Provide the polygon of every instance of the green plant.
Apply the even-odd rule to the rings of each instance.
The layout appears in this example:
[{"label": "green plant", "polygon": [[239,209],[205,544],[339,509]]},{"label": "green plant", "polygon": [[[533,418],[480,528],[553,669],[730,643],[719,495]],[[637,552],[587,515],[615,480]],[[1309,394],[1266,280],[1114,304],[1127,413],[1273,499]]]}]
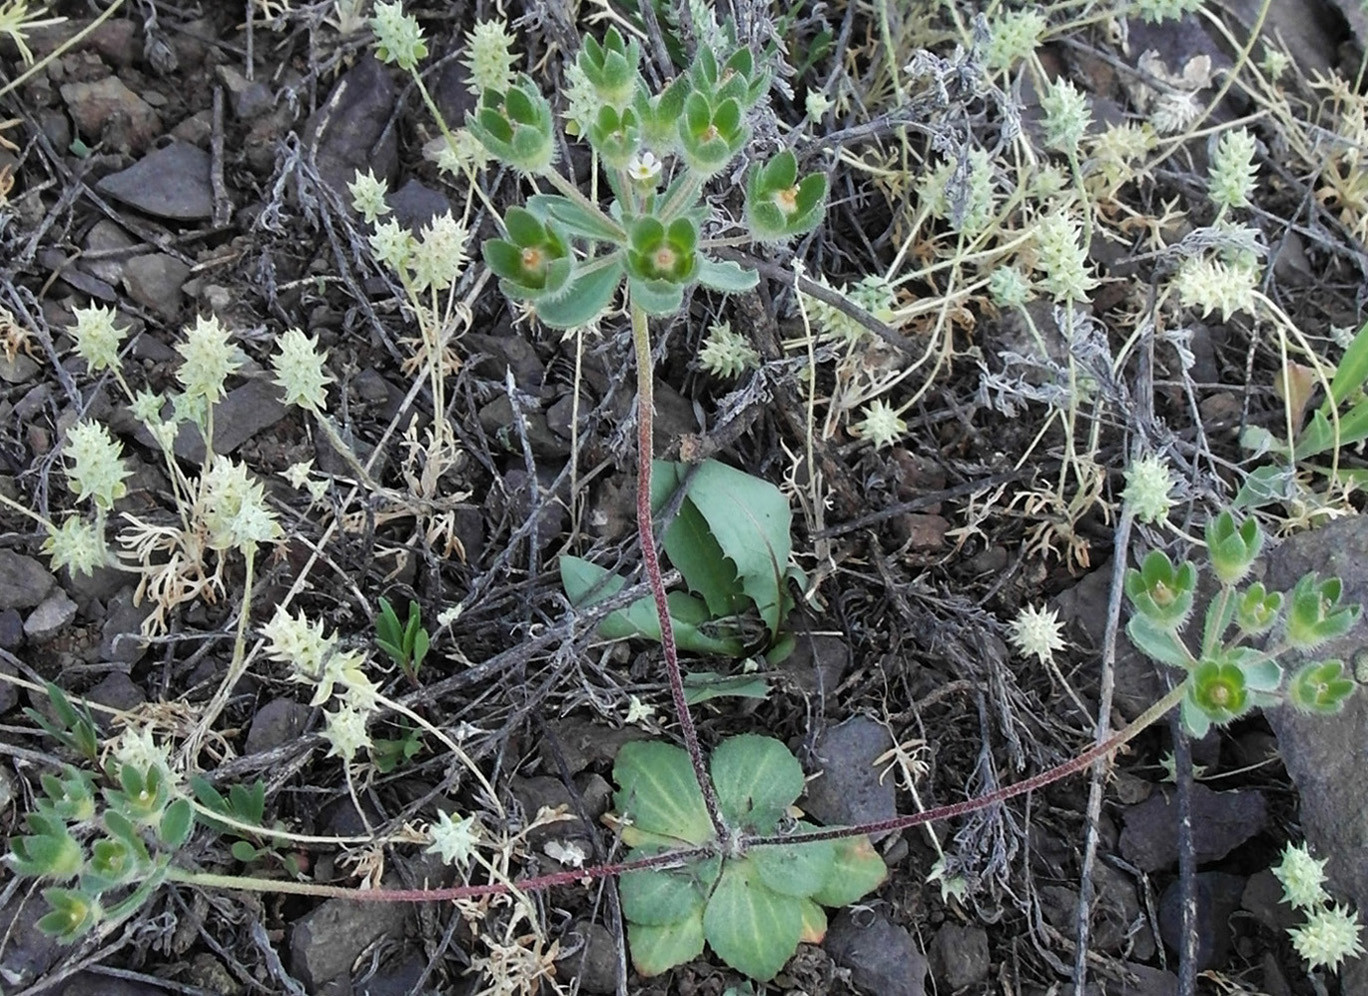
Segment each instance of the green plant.
[{"label": "green plant", "polygon": [[1282,901],[1303,912],[1304,922],[1287,930],[1298,953],[1312,968],[1327,967],[1335,971],[1343,959],[1362,955],[1364,950],[1359,939],[1360,926],[1358,914],[1349,907],[1331,903],[1325,888],[1324,859],[1314,859],[1305,845],[1287,844],[1278,864],[1273,867],[1273,872],[1283,886]]},{"label": "green plant", "polygon": [[823,908],[849,905],[879,886],[887,876],[886,866],[864,835],[786,843],[781,829],[816,830],[812,825],[790,820],[790,808],[804,789],[802,767],[785,746],[772,738],[745,734],[722,742],[712,753],[710,767],[721,819],[721,832],[715,829],[688,755],[683,749],[656,742],[629,743],[620,750],[614,769],[616,812],[609,817],[631,849],[628,860],[681,850],[692,852],[679,868],[649,869],[622,873],[619,886],[633,963],[643,977],[657,974],[702,954],[705,942],[731,967],[759,981],[769,981],[794,953],[800,941],[819,942],[826,930]]},{"label": "green plant", "polygon": [[[669,506],[680,491],[684,492],[678,513],[663,532],[663,548],[671,563],[679,570],[690,592],[671,592],[667,599],[677,645],[692,651],[740,656],[756,645],[771,649],[781,644],[781,626],[792,604],[789,581],[803,582],[802,573],[789,564],[791,515],[786,497],[771,484],[715,461],[706,461],[695,467],[680,463],[654,462],[652,508],[659,512]],[[560,564],[562,583],[572,604],[583,609],[611,596],[625,585],[625,580],[581,558],[562,556]],[[660,640],[660,624],[652,599],[645,598],[611,614],[600,625],[599,633],[608,639],[637,638]]]},{"label": "green plant", "polygon": [[382,596],[379,600],[380,610],[376,620],[376,645],[388,655],[410,680],[416,682],[418,673],[430,647],[430,637],[427,629],[422,626],[421,609],[416,601],[409,601],[407,620],[401,624],[391,603]]},{"label": "green plant", "polygon": [[[1126,628],[1133,645],[1158,662],[1186,671],[1181,711],[1184,727],[1192,735],[1202,737],[1213,724],[1222,726],[1256,708],[1285,700],[1301,711],[1329,714],[1339,711],[1356,686],[1349,670],[1337,659],[1306,661],[1288,676],[1279,659],[1291,652],[1307,652],[1346,632],[1358,618],[1362,607],[1342,605],[1340,580],[1307,574],[1288,592],[1270,592],[1259,581],[1241,587],[1263,545],[1262,531],[1253,517],[1239,522],[1226,510],[1208,524],[1205,535],[1211,568],[1221,587],[1205,610],[1200,642],[1194,650],[1181,634],[1195,607],[1199,568],[1190,560],[1175,565],[1163,551],[1149,552],[1140,568],[1127,571],[1124,590],[1135,611]],[[1253,639],[1269,636],[1263,648],[1248,645]]]}]

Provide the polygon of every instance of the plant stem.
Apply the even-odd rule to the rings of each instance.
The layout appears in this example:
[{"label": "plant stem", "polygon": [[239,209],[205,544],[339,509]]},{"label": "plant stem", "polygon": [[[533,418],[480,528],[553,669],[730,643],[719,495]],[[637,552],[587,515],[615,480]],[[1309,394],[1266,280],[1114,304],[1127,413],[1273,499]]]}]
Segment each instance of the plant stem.
[{"label": "plant stem", "polygon": [[1123,729],[1067,762],[1028,778],[971,799],[918,813],[853,827],[833,828],[794,834],[744,838],[742,843],[747,846],[771,844],[795,844],[904,829],[926,823],[960,816],[982,810],[1007,800],[1039,789],[1085,769],[1128,742],[1180,704],[1187,691],[1185,682],[1178,685]]},{"label": "plant stem", "polygon": [[644,309],[632,301],[630,308],[634,346],[637,364],[638,446],[637,524],[644,569],[650,584],[661,630],[661,640],[672,699],[687,751],[714,830],[720,840],[726,840],[727,833],[685,696],[671,619],[655,541],[651,505],[651,487],[653,444],[653,367],[648,316]]},{"label": "plant stem", "polygon": [[[475,898],[509,893],[509,886],[502,883],[457,886],[437,889],[361,889],[345,886],[333,886],[292,880],[259,878],[200,872],[172,867],[167,872],[166,881],[201,887],[346,899],[359,902],[428,902]],[[676,866],[714,853],[711,847],[700,847],[656,855],[629,861],[555,873],[521,880],[512,884],[522,891],[539,891],[644,869]]]}]

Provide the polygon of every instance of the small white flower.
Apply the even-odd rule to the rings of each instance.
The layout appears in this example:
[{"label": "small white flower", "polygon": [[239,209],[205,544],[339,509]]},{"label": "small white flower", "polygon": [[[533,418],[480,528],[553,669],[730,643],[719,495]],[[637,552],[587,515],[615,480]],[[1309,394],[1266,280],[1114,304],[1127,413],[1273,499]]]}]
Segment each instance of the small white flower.
[{"label": "small white flower", "polygon": [[1283,851],[1279,864],[1270,869],[1283,887],[1282,901],[1290,904],[1295,908],[1307,909],[1328,902],[1328,896],[1323,887],[1325,878],[1324,867],[1328,859],[1317,860],[1311,856],[1305,844],[1295,845],[1288,843]]},{"label": "small white flower", "polygon": [[440,854],[445,863],[464,867],[469,861],[480,838],[474,815],[454,823],[449,814],[444,811],[439,811],[437,824],[429,826],[428,832],[433,842],[424,852]]},{"label": "small white flower", "polygon": [[814,90],[809,92],[805,99],[805,111],[809,120],[813,123],[820,122],[828,110],[833,106],[833,102],[821,90]]},{"label": "small white flower", "polygon": [[293,668],[295,680],[310,683],[317,683],[323,677],[324,663],[334,651],[337,641],[337,636],[325,637],[322,622],[310,623],[302,612],[296,618],[283,608],[278,608],[273,618],[261,630],[261,635],[267,640],[266,656],[279,663],[289,664]]},{"label": "small white flower", "polygon": [[313,469],[313,461],[311,459],[294,463],[283,471],[282,475],[292,487],[298,490],[304,489],[308,483]]},{"label": "small white flower", "polygon": [[1035,656],[1042,663],[1052,663],[1054,651],[1065,649],[1065,642],[1062,635],[1063,624],[1058,620],[1058,611],[1025,606],[1009,626],[1008,641],[1023,656]]},{"label": "small white flower", "polygon": [[546,855],[561,864],[571,868],[582,868],[587,859],[588,855],[584,847],[576,841],[561,841],[552,839],[543,846],[543,850]]},{"label": "small white flower", "polygon": [[624,722],[629,725],[640,725],[650,722],[653,718],[653,712],[650,706],[642,702],[638,696],[632,694],[629,698],[628,710]]},{"label": "small white flower", "polygon": [[638,183],[651,183],[661,174],[662,164],[651,151],[644,151],[632,156],[627,165],[626,170],[629,176]]}]

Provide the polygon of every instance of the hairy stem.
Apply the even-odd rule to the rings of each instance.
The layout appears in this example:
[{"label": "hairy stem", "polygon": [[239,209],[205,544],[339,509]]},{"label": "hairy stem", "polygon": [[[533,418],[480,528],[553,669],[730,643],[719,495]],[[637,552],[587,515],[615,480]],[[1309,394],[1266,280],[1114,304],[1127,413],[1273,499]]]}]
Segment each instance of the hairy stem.
[{"label": "hairy stem", "polygon": [[727,833],[685,696],[668,604],[655,541],[651,505],[651,487],[653,444],[653,370],[648,315],[638,304],[632,303],[630,307],[634,346],[637,364],[638,445],[637,524],[645,572],[650,584],[661,630],[661,640],[672,699],[687,751],[715,832],[720,840],[726,840]]}]

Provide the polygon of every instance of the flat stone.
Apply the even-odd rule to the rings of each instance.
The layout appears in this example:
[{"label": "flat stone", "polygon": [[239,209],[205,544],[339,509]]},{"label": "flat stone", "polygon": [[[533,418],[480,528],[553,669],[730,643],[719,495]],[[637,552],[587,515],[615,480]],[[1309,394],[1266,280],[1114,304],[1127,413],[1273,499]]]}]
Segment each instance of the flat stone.
[{"label": "flat stone", "polygon": [[[288,410],[280,399],[280,389],[265,378],[249,380],[244,384],[231,390],[214,408],[213,419],[215,452],[222,455],[230,454],[258,433],[276,423],[285,416]],[[199,430],[188,422],[181,426],[173,443],[173,452],[182,459],[197,463],[204,459],[204,446]],[[152,447],[156,445],[146,428],[140,425],[135,430],[135,437],[143,444]]]},{"label": "flat stone", "polygon": [[981,982],[987,978],[990,968],[988,937],[983,928],[946,921],[936,932],[929,954],[933,974],[948,990],[953,991]]},{"label": "flat stone", "polygon": [[[1252,790],[1216,792],[1199,783],[1192,786],[1192,841],[1198,863],[1216,861],[1261,832],[1266,822],[1267,808],[1262,793]],[[1144,872],[1155,872],[1175,864],[1178,859],[1178,810],[1176,798],[1170,793],[1156,795],[1124,810],[1125,827],[1120,837],[1119,848],[1122,856]]]},{"label": "flat stone", "polygon": [[189,277],[190,267],[170,254],[154,253],[129,258],[124,265],[123,283],[131,298],[140,304],[152,310],[168,322],[175,321],[181,310],[183,297],[181,288]]},{"label": "flat stone", "polygon": [[881,778],[881,768],[875,761],[894,745],[889,733],[882,725],[865,716],[855,716],[836,726],[822,730],[814,745],[815,761],[824,772],[809,783],[804,808],[822,823],[828,825],[853,825],[879,821],[897,816],[895,780],[891,777]]},{"label": "flat stone", "polygon": [[[1300,797],[1299,822],[1314,855],[1330,858],[1326,868],[1328,890],[1338,898],[1350,899],[1357,909],[1368,907],[1368,848],[1364,848],[1364,813],[1368,811],[1368,781],[1363,777],[1364,763],[1362,745],[1368,744],[1368,695],[1361,687],[1349,697],[1342,711],[1335,715],[1302,714],[1287,706],[1264,711],[1277,737],[1280,753]],[[1289,538],[1268,554],[1264,582],[1271,590],[1289,590],[1308,571],[1341,578],[1343,604],[1368,604],[1368,521],[1353,516]],[[1362,619],[1349,632],[1314,649],[1314,660],[1343,659],[1352,667],[1363,667],[1365,624]],[[1346,963],[1342,975],[1345,992],[1368,993],[1368,957]],[[1301,660],[1284,658],[1281,662],[1292,671]],[[1351,987],[1349,976],[1358,972],[1359,986]]]},{"label": "flat stone", "polygon": [[31,613],[24,621],[24,631],[27,638],[32,641],[39,642],[51,639],[68,626],[76,616],[77,606],[62,588],[55,588]]},{"label": "flat stone", "polygon": [[[83,697],[93,702],[118,710],[129,710],[145,703],[146,695],[127,673],[119,672],[112,672],[85,693]],[[103,731],[110,726],[110,717],[102,711],[92,711],[93,718]]]},{"label": "flat stone", "polygon": [[596,994],[616,993],[619,967],[618,946],[611,932],[602,925],[583,920],[576,923],[567,940],[576,947],[573,953],[562,958],[557,962],[558,976],[577,980],[580,991]]},{"label": "flat stone", "polygon": [[[1225,967],[1229,960],[1233,942],[1230,916],[1239,909],[1245,882],[1244,877],[1218,872],[1202,872],[1195,875],[1194,892],[1196,911],[1194,926],[1197,939],[1195,964],[1198,972]],[[1176,879],[1165,890],[1161,897],[1158,915],[1161,936],[1168,947],[1177,954],[1182,938],[1181,883]]]},{"label": "flat stone", "polygon": [[[18,703],[18,687],[0,677],[0,715],[5,714]],[[0,659],[0,675],[12,677],[18,677],[14,667],[4,660]],[[12,613],[16,610],[6,610],[7,613]]]},{"label": "flat stone", "polygon": [[39,561],[7,549],[0,548],[0,609],[30,609],[42,602],[55,583],[52,572]]},{"label": "flat stone", "polygon": [[350,198],[346,185],[354,179],[356,172],[371,169],[378,178],[393,184],[398,170],[397,131],[388,127],[398,95],[398,90],[390,71],[373,57],[366,55],[341,77],[330,96],[309,119],[304,130],[307,143],[312,147],[321,179],[349,204]]},{"label": "flat stone", "polygon": [[312,709],[291,699],[279,698],[267,703],[256,711],[244,743],[244,753],[253,754],[270,750],[298,738],[303,733]]},{"label": "flat stone", "polygon": [[[138,242],[120,226],[109,219],[101,219],[90,229],[84,240],[84,247],[88,253],[108,253],[132,249]],[[83,257],[78,263],[86,272],[110,284],[117,284],[122,279],[127,255],[96,258]]]},{"label": "flat stone", "polygon": [[426,186],[415,179],[410,179],[397,191],[393,193],[386,199],[393,212],[395,219],[404,227],[417,233],[435,217],[451,211],[450,201],[442,193]]},{"label": "flat stone", "polygon": [[835,916],[824,942],[825,949],[838,964],[850,970],[851,980],[860,991],[881,996],[924,996],[928,963],[908,931],[893,924],[880,914],[865,909],[858,914],[849,909],[842,909]]},{"label": "flat stone", "polygon": [[177,141],[150,153],[128,168],[103,178],[95,185],[98,192],[152,216],[179,221],[199,221],[211,218],[213,211],[213,197],[210,179],[211,161],[208,154],[196,146]]},{"label": "flat stone", "polygon": [[329,899],[294,923],[290,931],[290,971],[311,991],[317,991],[329,982],[349,975],[353,964],[376,941],[388,935],[397,939],[404,937],[408,917],[403,904],[360,903],[342,899]]},{"label": "flat stone", "polygon": [[116,150],[139,154],[146,150],[154,138],[162,132],[162,122],[153,108],[115,76],[109,76],[95,81],[67,83],[60,87],[60,93],[81,135],[89,146],[102,142]]},{"label": "flat stone", "polygon": [[105,661],[131,665],[141,661],[148,647],[141,634],[141,625],[150,613],[151,605],[145,601],[140,605],[134,604],[135,589],[131,586],[123,589],[109,600],[101,633],[100,656]]}]

